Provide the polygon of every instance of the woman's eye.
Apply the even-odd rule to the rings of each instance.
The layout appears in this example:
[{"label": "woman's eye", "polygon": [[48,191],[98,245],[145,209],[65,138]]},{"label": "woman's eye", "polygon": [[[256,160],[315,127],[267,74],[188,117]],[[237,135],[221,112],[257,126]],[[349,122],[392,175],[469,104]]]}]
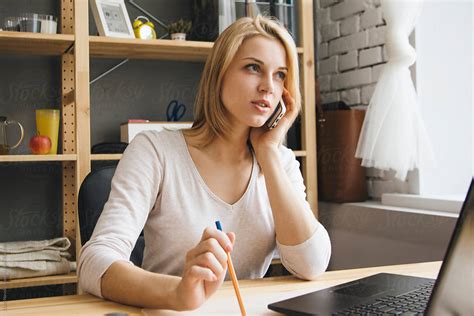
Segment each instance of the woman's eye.
[{"label": "woman's eye", "polygon": [[252,71],[257,71],[259,70],[259,66],[256,64],[250,64],[246,66],[246,68]]},{"label": "woman's eye", "polygon": [[286,77],[286,73],[284,72],[278,72],[277,75],[281,80],[285,80]]}]

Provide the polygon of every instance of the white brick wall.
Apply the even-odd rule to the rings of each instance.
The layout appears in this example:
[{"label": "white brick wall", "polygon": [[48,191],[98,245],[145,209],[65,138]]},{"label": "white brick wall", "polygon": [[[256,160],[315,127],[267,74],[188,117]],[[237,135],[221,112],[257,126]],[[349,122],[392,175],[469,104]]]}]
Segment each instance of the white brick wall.
[{"label": "white brick wall", "polygon": [[372,82],[375,83],[377,82],[381,72],[384,66],[384,64],[382,64],[372,67]]},{"label": "white brick wall", "polygon": [[316,53],[319,58],[317,59],[320,60],[327,58],[329,56],[328,51],[328,43],[319,43],[317,44]]},{"label": "white brick wall", "polygon": [[348,17],[355,14],[356,13],[363,12],[367,7],[367,5],[366,0],[353,0],[347,1],[347,0],[335,5],[330,9],[331,11],[331,17],[333,21]]},{"label": "white brick wall", "polygon": [[[379,0],[316,0],[316,24],[318,37],[316,51],[317,67],[316,71],[319,82],[322,103],[342,101],[356,109],[365,109],[369,103],[375,89],[375,85],[387,60],[387,56],[384,44],[386,27]],[[381,177],[376,171],[369,174],[369,180],[370,196],[377,198],[379,194],[379,182],[387,181],[387,186],[395,187],[394,181],[389,181]]]},{"label": "white brick wall", "polygon": [[385,42],[385,35],[386,29],[385,25],[380,27],[374,28],[369,30],[368,33],[368,46],[371,47],[384,44]]},{"label": "white brick wall", "polygon": [[375,87],[375,85],[370,85],[362,87],[361,92],[361,103],[365,105],[368,105],[373,94]]},{"label": "white brick wall", "polygon": [[317,12],[316,17],[318,25],[319,26],[331,24],[330,13],[329,9],[319,9]]},{"label": "white brick wall", "polygon": [[361,15],[360,20],[360,28],[365,29],[383,24],[382,13],[382,11],[380,7],[376,8],[372,8],[368,9]]},{"label": "white brick wall", "polygon": [[323,42],[327,42],[331,40],[340,36],[339,23],[335,23],[331,24],[325,25],[321,27],[321,37]]},{"label": "white brick wall", "polygon": [[366,106],[369,102],[383,65],[387,60],[386,52],[384,46],[386,29],[379,0],[316,0],[316,8],[317,44],[316,51],[317,67],[316,71],[320,81],[320,88],[324,96],[323,100],[338,101],[342,100],[352,106],[361,107]]},{"label": "white brick wall", "polygon": [[324,75],[319,77],[319,84],[320,90],[323,94],[323,92],[328,92],[330,89],[330,76],[328,75]]},{"label": "white brick wall", "polygon": [[381,63],[382,61],[382,49],[380,45],[376,47],[364,50],[361,50],[359,56],[359,66],[362,67],[368,66]]},{"label": "white brick wall", "polygon": [[361,68],[363,69],[358,69],[334,75],[331,79],[331,90],[341,90],[349,88],[358,87],[372,83],[372,72],[370,68]]},{"label": "white brick wall", "polygon": [[328,103],[338,101],[340,100],[339,93],[337,92],[332,92],[328,93],[322,93],[321,96],[321,102],[324,103]]},{"label": "white brick wall", "polygon": [[357,50],[355,50],[343,55],[339,55],[339,70],[342,71],[353,69],[358,67],[358,54]]},{"label": "white brick wall", "polygon": [[356,89],[345,90],[341,92],[341,100],[345,102],[347,104],[359,104],[361,100],[360,99],[360,89],[358,88],[354,88]]},{"label": "white brick wall", "polygon": [[368,46],[368,35],[367,31],[362,31],[364,32],[359,32],[354,34],[338,38],[333,40],[329,42],[329,54],[334,55],[352,50],[364,48]]},{"label": "white brick wall", "polygon": [[320,7],[324,8],[337,3],[339,1],[337,0],[320,0]]},{"label": "white brick wall", "polygon": [[331,56],[330,58],[323,60],[322,61],[318,63],[319,74],[322,75],[334,73],[337,73],[338,66],[338,56]]},{"label": "white brick wall", "polygon": [[353,16],[345,19],[340,22],[340,33],[343,37],[344,36],[359,32],[360,24],[360,18],[357,14]]}]

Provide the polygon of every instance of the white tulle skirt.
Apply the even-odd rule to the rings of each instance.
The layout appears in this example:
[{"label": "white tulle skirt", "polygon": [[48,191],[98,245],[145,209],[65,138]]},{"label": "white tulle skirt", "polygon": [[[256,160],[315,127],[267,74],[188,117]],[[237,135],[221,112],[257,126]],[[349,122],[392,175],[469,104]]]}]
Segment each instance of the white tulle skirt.
[{"label": "white tulle skirt", "polygon": [[401,66],[399,61],[389,61],[384,67],[374,92],[367,111],[355,156],[362,159],[362,166],[373,167],[384,170],[392,169],[396,171],[396,177],[401,180],[405,180],[408,170],[423,167],[429,167],[433,165],[433,156],[430,142],[425,129],[417,102],[417,96],[411,79],[410,72],[404,61]]}]

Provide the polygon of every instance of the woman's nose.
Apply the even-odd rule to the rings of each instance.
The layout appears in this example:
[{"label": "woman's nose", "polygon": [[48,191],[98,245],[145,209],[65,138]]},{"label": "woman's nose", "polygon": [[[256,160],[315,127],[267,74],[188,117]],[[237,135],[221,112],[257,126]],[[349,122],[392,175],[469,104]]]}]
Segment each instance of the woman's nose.
[{"label": "woman's nose", "polygon": [[274,84],[273,79],[270,74],[266,76],[262,77],[262,79],[259,86],[259,91],[266,92],[264,93],[270,94],[274,92]]}]

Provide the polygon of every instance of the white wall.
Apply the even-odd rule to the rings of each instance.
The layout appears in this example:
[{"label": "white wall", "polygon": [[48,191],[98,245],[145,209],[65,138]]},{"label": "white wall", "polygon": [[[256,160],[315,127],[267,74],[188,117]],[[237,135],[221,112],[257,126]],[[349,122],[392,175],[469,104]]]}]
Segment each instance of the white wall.
[{"label": "white wall", "polygon": [[456,220],[456,215],[448,216],[438,216],[388,210],[365,207],[348,204],[340,204],[319,202],[319,219],[329,233],[332,246],[332,252],[329,270],[351,269],[355,268],[443,260]]},{"label": "white wall", "polygon": [[473,101],[473,27],[472,23],[473,15],[473,0],[426,0],[419,20],[416,27],[416,40],[417,60],[416,64],[417,88],[422,112],[433,146],[436,162],[435,169],[420,170],[420,195],[460,195],[466,193],[474,170]]}]

